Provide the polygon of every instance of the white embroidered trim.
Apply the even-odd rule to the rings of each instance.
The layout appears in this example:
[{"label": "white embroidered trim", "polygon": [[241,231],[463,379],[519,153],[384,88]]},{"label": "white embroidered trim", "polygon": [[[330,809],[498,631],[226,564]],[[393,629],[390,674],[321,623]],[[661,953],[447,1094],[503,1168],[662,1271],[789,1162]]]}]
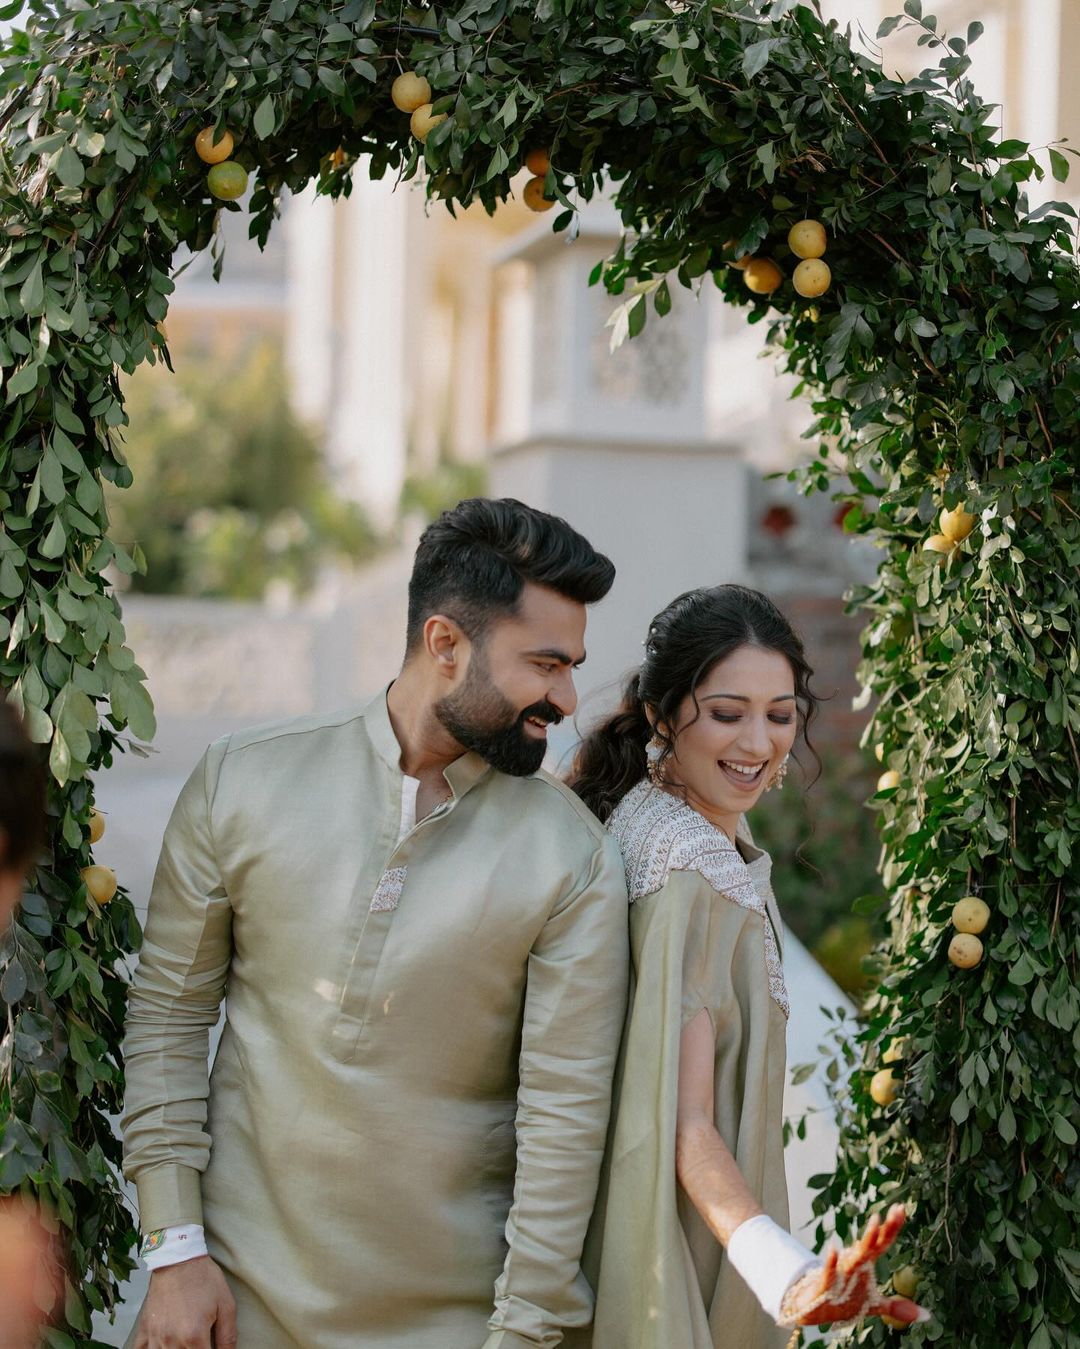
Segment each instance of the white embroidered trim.
[{"label": "white embroidered trim", "polygon": [[787,1019],[790,1009],[779,950],[766,905],[754,886],[745,861],[727,837],[690,806],[644,780],[625,795],[608,822],[609,832],[615,837],[623,854],[630,903],[659,891],[673,870],[696,871],[717,891],[739,905],[760,915],[762,920],[766,963],[770,994]]},{"label": "white embroidered trim", "polygon": [[374,893],[370,906],[370,912],[385,912],[395,910],[399,903],[406,879],[407,867],[388,868],[382,875]]}]

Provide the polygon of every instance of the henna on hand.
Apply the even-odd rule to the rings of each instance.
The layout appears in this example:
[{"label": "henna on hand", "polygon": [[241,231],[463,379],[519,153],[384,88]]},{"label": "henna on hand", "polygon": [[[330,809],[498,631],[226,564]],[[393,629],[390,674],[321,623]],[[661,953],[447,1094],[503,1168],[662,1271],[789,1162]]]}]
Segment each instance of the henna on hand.
[{"label": "henna on hand", "polygon": [[906,1213],[903,1205],[894,1205],[883,1220],[876,1214],[870,1218],[863,1236],[849,1247],[829,1249],[822,1266],[801,1277],[784,1296],[780,1324],[793,1327],[853,1321],[867,1315],[886,1315],[907,1323],[927,1319],[919,1305],[908,1299],[883,1295],[876,1281],[874,1264],[892,1245],[904,1224]]}]

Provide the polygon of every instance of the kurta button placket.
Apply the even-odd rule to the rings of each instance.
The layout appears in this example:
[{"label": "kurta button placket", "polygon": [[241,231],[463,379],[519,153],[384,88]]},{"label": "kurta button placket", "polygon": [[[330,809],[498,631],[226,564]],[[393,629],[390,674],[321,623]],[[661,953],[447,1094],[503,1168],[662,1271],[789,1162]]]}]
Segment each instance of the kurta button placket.
[{"label": "kurta button placket", "polygon": [[[332,1039],[338,1058],[342,1061],[356,1061],[359,1057],[372,990],[400,896],[406,883],[408,864],[418,834],[450,813],[457,801],[456,796],[452,801],[441,804],[396,843],[386,860],[375,886],[370,887],[370,874],[365,867],[365,889],[358,888],[354,899],[358,907],[367,899],[366,911],[343,987]],[[399,772],[388,799],[395,802],[394,813],[400,812],[401,777]],[[378,903],[380,889],[386,896],[385,902]]]}]

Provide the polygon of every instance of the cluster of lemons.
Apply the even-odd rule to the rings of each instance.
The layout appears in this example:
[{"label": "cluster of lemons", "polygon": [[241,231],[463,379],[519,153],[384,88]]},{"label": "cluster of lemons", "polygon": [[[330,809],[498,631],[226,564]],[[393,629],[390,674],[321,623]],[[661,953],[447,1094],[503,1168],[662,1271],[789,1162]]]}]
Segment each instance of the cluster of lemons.
[{"label": "cluster of lemons", "polygon": [[423,143],[432,129],[446,119],[447,113],[432,114],[432,93],[429,81],[423,76],[414,71],[406,71],[397,76],[391,87],[391,99],[397,109],[410,115],[410,131],[417,140]]},{"label": "cluster of lemons", "polygon": [[523,165],[531,175],[523,190],[523,201],[527,208],[535,212],[543,212],[555,205],[555,199],[546,197],[544,191],[545,179],[550,167],[550,150],[541,147],[530,150],[524,158]]},{"label": "cluster of lemons", "polygon": [[[423,144],[432,129],[447,118],[447,113],[434,114],[432,110],[432,90],[427,78],[411,70],[398,74],[391,87],[391,99],[397,109],[410,114],[410,129],[413,136]],[[532,175],[524,188],[523,197],[525,205],[532,211],[543,212],[555,204],[555,200],[544,195],[544,181],[550,166],[549,150],[542,148],[530,150],[523,163]]]},{"label": "cluster of lemons", "polygon": [[[827,247],[828,237],[824,224],[814,219],[805,219],[794,224],[788,232],[787,243],[792,253],[801,260],[795,268],[792,277],[792,284],[797,293],[804,298],[815,298],[825,293],[831,284],[831,269],[822,259]],[[770,258],[746,254],[730,264],[743,272],[745,284],[753,293],[768,295],[777,290],[784,280],[784,274],[778,264]]]},{"label": "cluster of lemons", "polygon": [[203,162],[211,166],[207,175],[207,186],[211,194],[221,200],[230,201],[239,199],[247,189],[248,173],[244,167],[230,158],[234,148],[234,137],[228,129],[206,126],[195,137],[195,149],[198,156]]},{"label": "cluster of lemons", "polygon": [[973,530],[977,522],[975,514],[967,513],[961,505],[952,510],[943,509],[939,518],[940,533],[933,534],[923,543],[923,550],[949,555]]},{"label": "cluster of lemons", "polygon": [[[106,905],[114,896],[118,887],[117,877],[111,868],[95,863],[82,869],[80,875],[90,895],[98,905]],[[101,839],[105,831],[105,821],[100,812],[94,809],[90,816],[88,829],[90,842],[93,846]]]}]

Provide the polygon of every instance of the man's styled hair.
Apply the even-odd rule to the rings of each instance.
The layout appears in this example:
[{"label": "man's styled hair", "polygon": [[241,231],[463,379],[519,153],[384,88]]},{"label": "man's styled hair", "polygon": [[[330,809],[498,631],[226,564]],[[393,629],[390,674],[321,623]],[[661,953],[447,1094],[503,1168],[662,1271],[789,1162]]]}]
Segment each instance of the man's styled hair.
[{"label": "man's styled hair", "polygon": [[37,749],[29,740],[13,707],[0,696],[0,870],[25,872],[36,859],[44,841],[44,791],[43,774]]},{"label": "man's styled hair", "polygon": [[614,582],[615,567],[564,520],[511,499],[471,498],[446,511],[423,532],[417,549],[408,591],[407,654],[418,646],[427,617],[442,612],[456,621],[471,640],[480,640],[491,622],[515,614],[526,582],[545,586],[578,603],[591,604],[605,597]]}]

